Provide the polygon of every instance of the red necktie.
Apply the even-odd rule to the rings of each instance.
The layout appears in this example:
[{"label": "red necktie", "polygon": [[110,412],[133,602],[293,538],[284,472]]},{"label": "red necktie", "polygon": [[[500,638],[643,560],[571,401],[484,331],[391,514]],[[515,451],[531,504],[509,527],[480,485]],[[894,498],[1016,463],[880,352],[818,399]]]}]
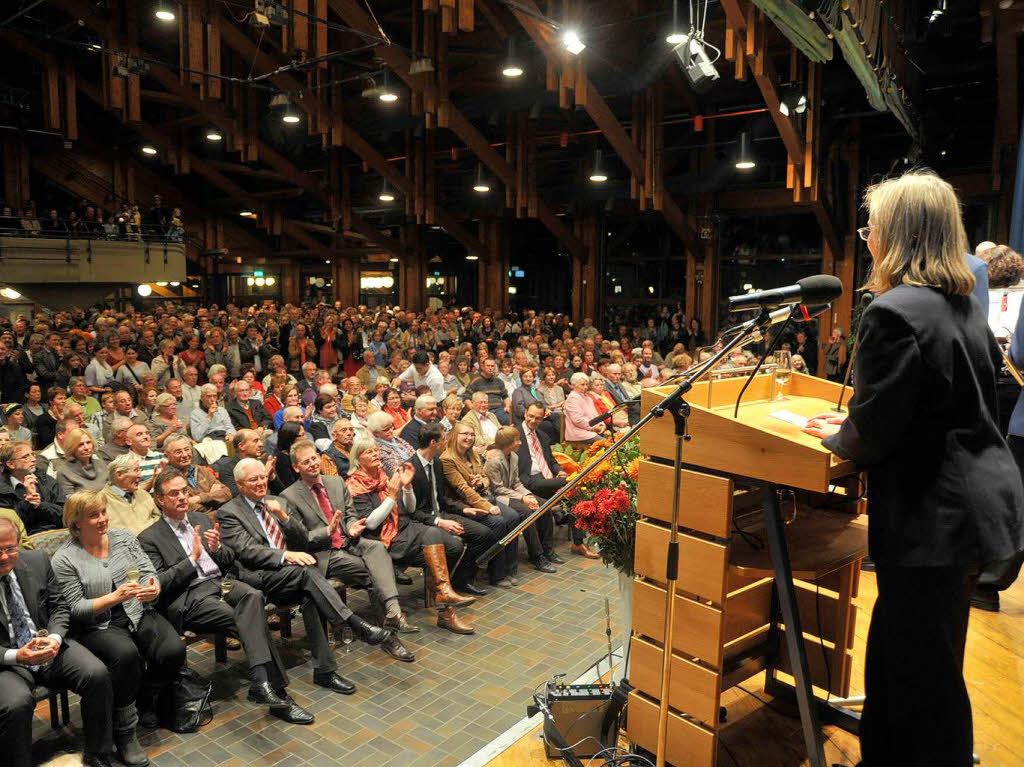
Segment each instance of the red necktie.
[{"label": "red necktie", "polygon": [[[336,512],[332,508],[328,497],[322,482],[318,482],[311,487],[323,514],[328,523],[332,520],[333,516]],[[331,541],[333,549],[340,549],[344,546],[345,538],[340,523],[338,529],[333,533]]]},{"label": "red necktie", "polygon": [[534,430],[527,429],[528,437],[530,439],[535,463],[539,464],[542,476],[546,479],[552,479],[553,475],[550,468],[547,463],[540,445],[539,440]]},{"label": "red necktie", "polygon": [[260,515],[267,532],[269,541],[272,546],[277,549],[286,550],[284,543],[284,538],[279,524],[262,501],[257,504],[256,509]]}]

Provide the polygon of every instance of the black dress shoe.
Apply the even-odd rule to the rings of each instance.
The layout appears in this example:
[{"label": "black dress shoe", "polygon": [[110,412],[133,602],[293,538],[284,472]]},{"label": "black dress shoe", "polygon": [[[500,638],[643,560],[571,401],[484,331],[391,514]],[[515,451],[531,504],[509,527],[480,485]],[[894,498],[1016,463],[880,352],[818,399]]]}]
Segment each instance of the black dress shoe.
[{"label": "black dress shoe", "polygon": [[975,608],[991,612],[1000,612],[1000,598],[998,590],[975,587],[970,598],[970,605]]},{"label": "black dress shoe", "polygon": [[394,574],[396,583],[400,585],[411,585],[413,582],[413,578],[403,571],[395,569]]},{"label": "black dress shoe", "polygon": [[274,707],[286,706],[287,700],[280,697],[276,694],[269,681],[253,683],[250,687],[246,698],[251,702]]},{"label": "black dress shoe", "polygon": [[288,723],[300,725],[311,725],[315,720],[314,715],[301,707],[293,700],[289,698],[280,706],[274,706],[270,708],[270,714]]},{"label": "black dress shoe", "polygon": [[490,590],[478,586],[473,583],[468,582],[466,583],[457,585],[453,584],[453,588],[459,593],[463,594],[467,594],[475,596],[485,596],[491,593]]},{"label": "black dress shoe", "polygon": [[111,767],[111,762],[109,756],[105,754],[95,753],[83,753],[82,760],[83,767]]},{"label": "black dress shoe", "polygon": [[548,573],[554,573],[558,571],[546,558],[542,558],[532,562],[535,569],[541,572]]},{"label": "black dress shoe", "polygon": [[356,686],[351,682],[333,672],[323,674],[314,673],[314,684],[341,694],[350,695],[356,693]]},{"label": "black dress shoe", "polygon": [[348,624],[353,630],[355,637],[372,646],[379,645],[392,636],[392,632],[369,623],[358,616],[353,614],[348,620]]},{"label": "black dress shoe", "polygon": [[546,559],[550,562],[554,564],[564,564],[565,562],[564,558],[560,557],[555,551],[545,554]]},{"label": "black dress shoe", "polygon": [[391,657],[398,661],[410,663],[415,661],[415,657],[401,642],[397,635],[392,635],[381,644],[381,649]]}]

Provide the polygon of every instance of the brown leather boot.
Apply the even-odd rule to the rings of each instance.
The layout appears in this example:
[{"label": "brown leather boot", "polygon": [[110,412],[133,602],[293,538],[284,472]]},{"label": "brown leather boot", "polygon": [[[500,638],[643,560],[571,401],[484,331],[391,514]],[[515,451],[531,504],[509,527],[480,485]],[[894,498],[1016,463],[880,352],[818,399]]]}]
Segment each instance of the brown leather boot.
[{"label": "brown leather boot", "polygon": [[432,544],[422,548],[424,558],[433,578],[434,586],[434,602],[440,606],[465,606],[474,603],[476,598],[459,594],[452,589],[443,544]]},{"label": "brown leather boot", "polygon": [[438,613],[437,626],[458,634],[474,634],[475,630],[472,625],[464,621],[458,617],[454,608],[449,607],[444,609],[439,609]]}]

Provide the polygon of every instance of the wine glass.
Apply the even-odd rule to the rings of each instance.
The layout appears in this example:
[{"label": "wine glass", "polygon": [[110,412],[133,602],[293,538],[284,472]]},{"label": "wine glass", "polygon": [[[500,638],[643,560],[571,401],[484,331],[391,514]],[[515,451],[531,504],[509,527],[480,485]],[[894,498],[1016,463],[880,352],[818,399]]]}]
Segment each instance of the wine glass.
[{"label": "wine glass", "polygon": [[[35,633],[35,637],[39,639],[44,638],[48,638],[50,634],[49,630],[46,628],[38,628]],[[50,662],[49,660],[47,663],[41,664],[41,666],[48,666]],[[38,646],[35,648],[38,649]]]},{"label": "wine glass", "polygon": [[140,569],[136,565],[132,565],[127,568],[125,575],[125,580],[129,583],[134,584],[138,584],[141,576]]},{"label": "wine glass", "polygon": [[221,579],[220,588],[220,601],[225,601],[225,598],[235,586],[235,581],[227,577]]},{"label": "wine glass", "polygon": [[344,652],[348,655],[351,651],[351,646],[354,640],[354,633],[351,627],[347,625],[343,625],[341,631],[341,641],[344,647]]},{"label": "wine glass", "polygon": [[787,350],[781,350],[774,353],[776,366],[774,376],[778,391],[775,398],[776,401],[784,400],[783,388],[790,380],[792,373],[791,353]]}]

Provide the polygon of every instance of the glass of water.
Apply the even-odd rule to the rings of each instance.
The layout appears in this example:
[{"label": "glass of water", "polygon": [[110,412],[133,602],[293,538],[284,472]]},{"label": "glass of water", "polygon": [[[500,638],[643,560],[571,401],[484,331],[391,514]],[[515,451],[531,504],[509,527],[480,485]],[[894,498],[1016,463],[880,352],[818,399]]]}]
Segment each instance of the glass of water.
[{"label": "glass of water", "polygon": [[126,570],[125,577],[127,583],[138,584],[141,576],[140,569],[136,566],[132,565]]},{"label": "glass of water", "polygon": [[776,364],[774,376],[778,391],[775,398],[776,401],[784,400],[783,388],[790,380],[792,373],[791,353],[787,350],[775,351],[775,362]]},{"label": "glass of water", "polygon": [[351,627],[347,625],[343,625],[341,631],[341,640],[344,647],[344,652],[347,654],[351,652],[351,646],[354,640],[354,633]]}]

